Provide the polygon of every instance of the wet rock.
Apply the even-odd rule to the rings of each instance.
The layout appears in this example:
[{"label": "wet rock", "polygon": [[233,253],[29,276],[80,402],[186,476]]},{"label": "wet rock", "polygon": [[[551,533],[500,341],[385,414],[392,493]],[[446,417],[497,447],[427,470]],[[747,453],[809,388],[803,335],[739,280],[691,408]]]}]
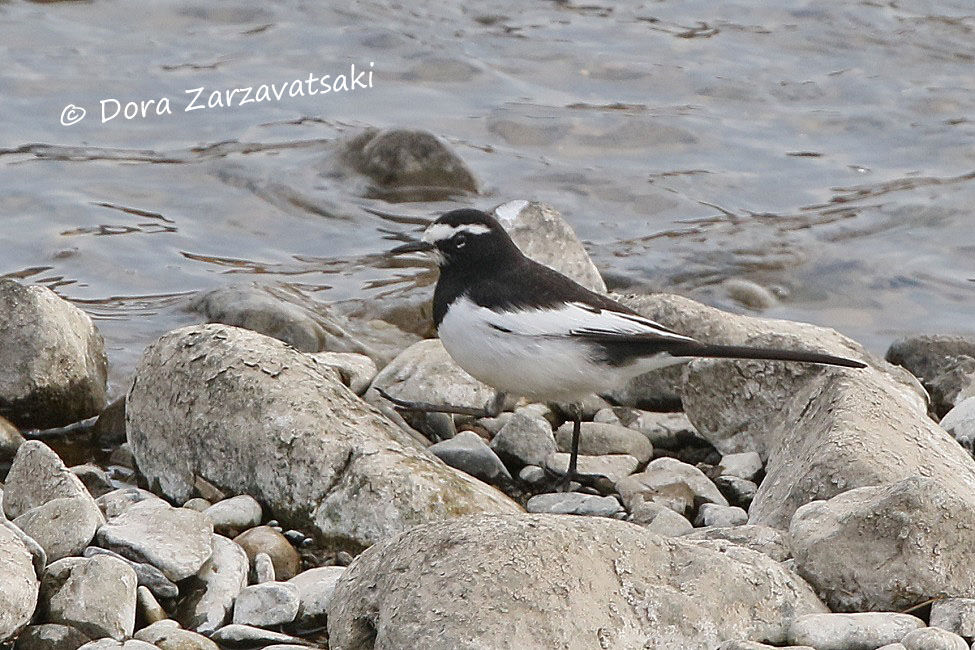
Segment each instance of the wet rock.
[{"label": "wet rock", "polygon": [[[480,647],[536,647],[539,639],[546,639],[546,647],[642,647],[650,637],[661,647],[710,650],[727,638],[763,638],[780,642],[785,636],[788,621],[798,615],[826,611],[808,587],[765,556],[742,548],[724,552],[651,534],[634,525],[605,518],[544,515],[481,515],[421,526],[364,551],[339,582],[328,610],[329,642],[336,648],[356,647],[368,635],[375,647],[432,649],[464,647],[476,628]],[[572,562],[565,562],[565,548],[573,549]],[[511,619],[525,623],[512,628]]]},{"label": "wet rock", "polygon": [[131,567],[126,563],[104,555],[99,555],[89,559],[67,558],[48,566],[44,580],[44,596],[49,622],[60,623],[73,626],[89,636],[96,639],[108,636],[118,640],[132,634],[135,622],[137,578]]},{"label": "wet rock", "polygon": [[88,463],[86,464],[70,467],[70,471],[76,475],[80,479],[90,495],[96,498],[108,493],[116,489],[105,470],[93,464]]},{"label": "wet rock", "polygon": [[96,499],[96,503],[106,519],[111,519],[121,514],[131,506],[144,501],[156,501],[163,502],[156,495],[149,491],[134,487],[127,487],[115,490]]},{"label": "wet rock", "polygon": [[797,617],[789,627],[788,640],[792,644],[810,645],[819,650],[873,650],[885,644],[898,642],[908,633],[924,626],[924,622],[913,615],[882,612],[847,614],[838,613],[822,614],[811,614]]},{"label": "wet rock", "polygon": [[948,598],[935,601],[931,606],[929,622],[931,626],[941,628],[967,638],[975,638],[975,598]]},{"label": "wet rock", "polygon": [[734,506],[725,506],[712,503],[703,503],[700,508],[694,522],[696,526],[719,527],[730,527],[744,525],[748,520],[748,514],[741,508]]},{"label": "wet rock", "polygon": [[12,460],[21,444],[25,442],[17,427],[12,424],[9,420],[0,416],[0,462]]},{"label": "wet rock", "polygon": [[763,467],[761,458],[757,452],[750,451],[724,455],[719,465],[720,474],[724,476],[732,476],[751,481],[762,471]]},{"label": "wet rock", "polygon": [[491,441],[490,446],[501,459],[516,465],[530,465],[541,466],[547,457],[558,451],[550,423],[541,417],[519,412],[512,414]]},{"label": "wet rock", "polygon": [[89,547],[84,550],[83,556],[89,558],[98,555],[107,555],[129,564],[137,575],[138,585],[146,587],[159,598],[174,598],[178,596],[178,586],[167,578],[161,570],[150,564],[133,561],[113,551],[97,547]]},{"label": "wet rock", "polygon": [[908,650],[969,650],[969,644],[960,636],[949,631],[933,627],[928,627],[911,631],[901,639],[901,644]]},{"label": "wet rock", "polygon": [[783,562],[792,557],[791,541],[787,532],[761,525],[750,525],[746,524],[727,527],[711,527],[696,529],[683,536],[685,540],[725,540],[764,554],[778,562]]},{"label": "wet rock", "polygon": [[[588,456],[578,456],[577,463],[577,471],[583,475],[606,477],[611,483],[617,483],[634,472],[639,464],[635,457],[625,454],[610,454],[612,455]],[[557,452],[549,456],[545,461],[545,465],[548,469],[561,475],[567,473],[570,459],[570,453]]]},{"label": "wet rock", "polygon": [[648,501],[635,504],[630,515],[629,521],[643,527],[649,532],[669,537],[682,536],[693,530],[693,526],[687,518],[664,505]]},{"label": "wet rock", "polygon": [[301,563],[299,554],[281,533],[268,526],[260,526],[248,530],[233,539],[245,552],[250,562],[254,562],[256,557],[261,553],[267,554],[271,559],[275,575],[278,580],[288,580],[296,575],[300,570]]},{"label": "wet rock", "polygon": [[203,634],[210,634],[222,626],[228,619],[232,611],[234,600],[247,583],[249,565],[246,553],[238,544],[220,535],[214,535],[212,539],[213,553],[197,574],[198,587],[183,600],[177,618],[187,628],[193,629]]},{"label": "wet rock", "polygon": [[202,512],[213,524],[214,530],[221,534],[237,533],[259,525],[263,514],[261,506],[253,497],[246,495],[239,495],[216,503]]},{"label": "wet rock", "polygon": [[611,517],[624,510],[617,499],[612,496],[601,497],[594,495],[571,492],[564,493],[550,493],[537,495],[528,500],[526,508],[529,513],[565,514],[593,516]]},{"label": "wet rock", "polygon": [[303,646],[309,645],[301,639],[282,633],[241,624],[232,624],[223,627],[213,633],[210,638],[221,646],[232,650],[261,647],[273,644],[291,644]]},{"label": "wet rock", "polygon": [[627,477],[617,483],[617,488],[627,508],[632,511],[635,505],[643,501],[653,501],[669,507],[680,514],[692,511],[698,503],[710,503],[727,506],[727,501],[711,480],[695,467],[672,458],[660,458],[651,462],[643,472]]},{"label": "wet rock", "polygon": [[504,480],[511,481],[512,477],[500,459],[481,437],[472,431],[464,431],[459,433],[451,439],[431,445],[428,450],[448,465],[488,483],[497,483]]},{"label": "wet rock", "polygon": [[[640,464],[648,462],[653,455],[653,448],[647,437],[638,432],[623,426],[608,423],[582,422],[581,427],[579,447],[579,453],[585,455],[628,454],[636,458]],[[567,452],[571,450],[573,423],[568,421],[558,429],[555,435],[559,451]]]},{"label": "wet rock", "polygon": [[96,530],[103,520],[98,508],[90,497],[77,496],[64,498],[56,498],[30,510],[16,518],[13,523],[38,543],[44,549],[48,563],[67,557],[80,554],[95,536]]},{"label": "wet rock", "polygon": [[383,130],[369,128],[345,144],[339,158],[353,170],[369,178],[373,183],[365,195],[388,200],[413,201],[441,200],[459,194],[477,191],[477,184],[472,173],[460,158],[429,132],[403,129]]},{"label": "wet rock", "polygon": [[519,511],[519,507],[501,493],[450,468],[426,453],[408,436],[349,391],[331,370],[323,369],[305,356],[277,341],[244,330],[218,325],[208,325],[172,331],[150,346],[140,364],[128,400],[128,436],[142,473],[165,494],[180,503],[191,497],[194,477],[200,476],[226,490],[254,496],[290,526],[309,530],[333,545],[360,548],[422,522],[479,511]]},{"label": "wet rock", "polygon": [[606,286],[599,272],[572,228],[554,207],[547,204],[533,201],[515,200],[500,205],[492,212],[525,255],[538,262],[563,273],[588,289],[601,293],[606,293]]},{"label": "wet rock", "polygon": [[263,627],[270,627],[292,622],[297,615],[300,602],[297,585],[285,582],[266,582],[245,587],[238,596],[235,602],[233,616],[233,623]]},{"label": "wet rock", "polygon": [[6,526],[0,526],[0,586],[0,633],[0,642],[10,639],[22,628],[29,623],[37,602],[39,585],[31,554],[26,545],[21,542],[17,534]]},{"label": "wet rock", "polygon": [[300,607],[295,622],[300,626],[309,628],[324,624],[328,608],[337,583],[346,571],[346,567],[336,566],[329,566],[309,569],[297,575],[288,582],[297,588],[300,602]]},{"label": "wet rock", "polygon": [[361,354],[346,352],[319,352],[311,355],[317,362],[337,370],[341,376],[342,382],[358,395],[363,395],[379,371],[375,362],[368,356]]},{"label": "wet rock", "polygon": [[24,286],[10,279],[0,279],[0,329],[4,333],[0,340],[0,366],[6,369],[0,377],[0,414],[20,428],[48,428],[69,424],[98,414],[106,404],[107,364],[103,340],[87,314],[59,297],[49,289],[41,286]]},{"label": "wet rock", "polygon": [[614,407],[601,410],[595,414],[594,421],[621,425],[638,431],[648,438],[655,448],[675,450],[702,440],[684,412],[663,413],[644,411],[626,407]]},{"label": "wet rock", "polygon": [[757,493],[758,487],[755,483],[735,476],[718,476],[713,480],[716,486],[726,498],[730,505],[737,506],[747,511],[754,498]]},{"label": "wet rock", "polygon": [[201,634],[179,628],[175,621],[160,621],[144,628],[135,633],[135,639],[153,644],[153,646],[162,650],[219,650],[217,644]]},{"label": "wet rock", "polygon": [[834,611],[901,610],[932,598],[943,596],[966,596],[975,593],[975,574],[970,569],[970,559],[975,549],[975,493],[954,494],[944,489],[937,480],[917,476],[892,484],[859,488],[845,492],[827,501],[815,501],[797,510],[790,527],[797,572],[813,585]]},{"label": "wet rock", "polygon": [[133,561],[148,563],[158,568],[171,580],[177,582],[198,572],[212,553],[213,524],[203,514],[184,508],[175,508],[151,500],[133,505],[101,527],[96,535],[100,546],[114,551]]},{"label": "wet rock", "polygon": [[[956,404],[960,393],[968,393],[975,378],[975,337],[957,336],[914,336],[895,341],[887,351],[886,359],[905,368],[920,379],[931,395],[933,410],[941,417]],[[975,396],[974,392],[963,397]]]},{"label": "wet rock", "polygon": [[253,570],[255,578],[254,582],[258,584],[268,582],[276,581],[276,576],[273,562],[270,556],[265,552],[258,552],[254,558],[253,563]]},{"label": "wet rock", "polygon": [[64,464],[54,451],[42,442],[32,440],[21,445],[8,473],[4,490],[3,509],[8,518],[15,519],[32,509],[41,506],[54,499],[63,498],[75,498],[88,503],[90,508],[98,509],[96,504],[79,479]]},{"label": "wet rock", "polygon": [[951,435],[971,454],[975,454],[975,397],[969,397],[960,402],[942,418],[940,424]]},{"label": "wet rock", "polygon": [[15,646],[15,650],[75,650],[91,640],[88,636],[73,627],[66,625],[49,623],[47,624],[32,625],[25,628],[18,637]]}]

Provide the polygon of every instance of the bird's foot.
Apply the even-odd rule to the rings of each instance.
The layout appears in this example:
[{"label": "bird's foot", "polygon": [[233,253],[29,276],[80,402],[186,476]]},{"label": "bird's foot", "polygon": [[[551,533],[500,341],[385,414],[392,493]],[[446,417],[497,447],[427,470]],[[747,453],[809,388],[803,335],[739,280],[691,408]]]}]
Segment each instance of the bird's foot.
[{"label": "bird's foot", "polygon": [[477,417],[486,417],[490,415],[489,411],[484,408],[435,404],[424,402],[406,400],[395,397],[389,394],[383,389],[378,387],[374,387],[381,397],[389,401],[398,409],[415,412],[430,413],[443,413],[465,415]]}]

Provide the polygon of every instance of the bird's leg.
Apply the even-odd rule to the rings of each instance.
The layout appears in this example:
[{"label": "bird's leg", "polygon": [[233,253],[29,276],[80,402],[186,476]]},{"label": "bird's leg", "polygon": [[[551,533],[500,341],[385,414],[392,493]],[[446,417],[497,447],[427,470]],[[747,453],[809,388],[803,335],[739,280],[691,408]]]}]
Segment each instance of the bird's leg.
[{"label": "bird's leg", "polygon": [[577,464],[580,438],[581,436],[581,407],[577,404],[573,404],[569,406],[573,416],[573,427],[570,456],[568,470],[566,477],[569,482],[578,479]]},{"label": "bird's leg", "polygon": [[482,417],[497,417],[504,405],[506,394],[499,392],[482,408],[450,405],[441,405],[423,402],[405,400],[392,396],[381,388],[375,387],[376,391],[385,399],[393,403],[396,407],[410,411],[428,413],[444,413]]}]

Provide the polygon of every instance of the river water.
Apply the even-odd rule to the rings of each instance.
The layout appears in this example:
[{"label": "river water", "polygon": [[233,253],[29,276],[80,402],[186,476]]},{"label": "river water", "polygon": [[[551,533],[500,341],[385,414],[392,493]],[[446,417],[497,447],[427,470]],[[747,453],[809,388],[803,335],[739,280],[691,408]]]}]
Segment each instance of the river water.
[{"label": "river water", "polygon": [[[912,333],[975,333],[975,25],[972,0],[758,2],[679,2],[503,1],[468,3],[362,1],[344,3],[160,0],[151,3],[87,2],[38,3],[0,0],[0,273],[47,286],[91,313],[108,342],[114,392],[121,390],[143,347],[162,332],[197,319],[180,308],[186,296],[200,290],[253,281],[277,286],[312,304],[373,298],[391,273],[371,255],[390,246],[387,233],[409,228],[374,212],[424,218],[461,204],[487,208],[512,199],[539,199],[553,204],[574,225],[612,289],[675,291],[743,313],[725,283],[730,278],[755,282],[778,295],[777,303],[752,312],[833,326],[881,354],[893,338]],[[436,202],[389,202],[364,196],[362,181],[329,172],[334,143],[372,126],[429,129],[470,165],[480,182],[480,194]],[[210,92],[348,73],[372,70],[372,87],[241,104],[238,94],[227,105],[186,111],[197,87],[204,105]],[[127,119],[111,102],[146,102],[146,114]],[[66,127],[60,121],[68,104],[86,109],[84,120]]]}]

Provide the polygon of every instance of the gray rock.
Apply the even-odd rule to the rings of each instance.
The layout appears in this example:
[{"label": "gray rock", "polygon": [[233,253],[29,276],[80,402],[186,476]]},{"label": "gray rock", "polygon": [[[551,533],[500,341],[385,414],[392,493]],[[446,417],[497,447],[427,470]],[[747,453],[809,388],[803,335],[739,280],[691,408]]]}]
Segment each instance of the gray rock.
[{"label": "gray rock", "polygon": [[777,562],[783,562],[792,557],[791,541],[787,532],[761,525],[750,525],[746,524],[728,527],[711,527],[696,529],[684,535],[684,539],[692,541],[699,540],[725,540],[765,554]]},{"label": "gray rock", "polygon": [[210,638],[215,641],[221,646],[235,650],[242,648],[251,648],[267,646],[273,644],[284,644],[306,646],[310,645],[301,639],[282,633],[241,624],[231,624],[223,627],[213,633]]},{"label": "gray rock", "polygon": [[89,494],[96,498],[116,489],[106,471],[95,465],[90,463],[71,467],[70,471],[76,475],[82,482]]},{"label": "gray rock", "polygon": [[83,556],[89,558],[98,555],[107,555],[125,562],[131,566],[137,575],[138,585],[147,587],[152,593],[161,598],[174,598],[178,596],[178,586],[167,578],[161,570],[148,563],[133,561],[113,551],[97,547],[89,547],[84,550]]},{"label": "gray rock", "polygon": [[15,646],[15,650],[75,650],[91,640],[88,636],[73,627],[60,624],[49,623],[47,624],[32,625],[25,628],[18,637]]},{"label": "gray rock", "polygon": [[5,418],[0,415],[0,461],[9,461],[14,457],[21,444],[25,441],[18,428]]},{"label": "gray rock", "polygon": [[944,629],[967,638],[975,638],[975,598],[947,598],[937,600],[932,604],[929,621],[930,626]]},{"label": "gray rock", "polygon": [[908,633],[924,626],[923,621],[913,615],[884,612],[870,612],[849,614],[837,613],[810,614],[797,617],[789,627],[788,642],[795,644],[810,645],[819,650],[873,650],[885,644],[898,642]]},{"label": "gray rock", "polygon": [[287,582],[297,587],[300,602],[300,606],[296,621],[299,626],[306,627],[313,627],[325,623],[328,607],[339,579],[346,573],[346,567],[336,566],[327,566],[310,569],[299,574]]},{"label": "gray rock", "polygon": [[676,450],[702,439],[684,412],[650,412],[627,407],[614,407],[601,410],[595,414],[594,421],[621,425],[638,431],[647,437],[655,448]]},{"label": "gray rock", "polygon": [[344,384],[358,395],[363,395],[379,372],[375,362],[369,357],[362,354],[346,352],[319,352],[311,355],[315,361],[338,371]]},{"label": "gray rock", "polygon": [[57,498],[78,498],[86,501],[97,510],[97,506],[77,476],[67,469],[58,455],[42,442],[31,440],[20,446],[9,471],[4,488],[3,508],[7,517],[14,519],[37,507]]},{"label": "gray rock", "polygon": [[274,565],[271,557],[265,552],[258,552],[254,558],[253,563],[255,579],[255,583],[272,582],[276,580]]},{"label": "gray rock", "polygon": [[202,512],[211,520],[215,531],[221,534],[237,533],[259,525],[263,515],[262,507],[253,497],[246,495],[239,495],[216,503]]},{"label": "gray rock", "polygon": [[266,582],[245,587],[238,596],[235,602],[232,623],[262,627],[270,627],[292,622],[297,615],[300,603],[299,592],[296,585],[286,582]]},{"label": "gray rock", "polygon": [[[486,510],[516,512],[521,508],[500,492],[450,468],[425,452],[408,436],[349,391],[330,370],[319,367],[307,357],[277,341],[245,330],[218,325],[208,325],[171,331],[148,348],[140,364],[127,403],[129,440],[144,475],[178,503],[192,497],[194,478],[200,476],[228,491],[254,496],[290,526],[308,530],[333,545],[361,548],[422,522]],[[207,435],[186,435],[185,431],[202,429]]]},{"label": "gray rock", "polygon": [[790,529],[797,571],[813,585],[834,611],[900,610],[938,596],[965,596],[975,593],[975,574],[970,569],[970,560],[975,551],[975,492],[959,495],[946,491],[937,480],[917,476],[892,484],[850,490],[829,500],[810,503],[797,510]]},{"label": "gray rock", "polygon": [[258,555],[262,553],[267,554],[271,559],[276,579],[281,580],[288,580],[296,575],[300,570],[301,561],[298,553],[282,533],[268,526],[260,526],[248,530],[233,539],[245,552],[251,563],[255,563]]},{"label": "gray rock", "polygon": [[738,506],[747,511],[754,498],[758,491],[758,487],[754,482],[743,479],[736,476],[725,476],[717,476],[714,480],[715,485],[726,498],[730,505]]},{"label": "gray rock", "polygon": [[900,643],[893,643],[891,644],[887,644],[875,650],[906,650],[905,646]]},{"label": "gray rock", "polygon": [[56,498],[30,510],[16,518],[13,523],[38,543],[44,549],[47,561],[52,562],[66,557],[80,554],[93,538],[97,528],[103,521],[100,511],[90,496],[74,496],[76,497]]},{"label": "gray rock", "polygon": [[[616,424],[589,422],[582,422],[580,429],[579,454],[586,455],[629,454],[637,459],[641,464],[649,461],[653,453],[653,448],[647,437],[637,431]],[[569,452],[571,448],[573,422],[567,422],[558,429],[555,435],[559,451]]]},{"label": "gray rock", "polygon": [[753,481],[758,474],[763,468],[762,460],[758,453],[753,451],[748,451],[731,454],[727,454],[723,456],[719,465],[720,474],[736,477],[750,481]]},{"label": "gray rock", "polygon": [[541,494],[534,496],[528,500],[526,508],[529,513],[566,514],[611,517],[624,510],[616,498],[612,496],[601,497],[593,495],[571,492]]},{"label": "gray rock", "polygon": [[901,639],[901,644],[908,650],[969,650],[969,644],[960,636],[952,632],[934,627],[928,627],[911,631]]},{"label": "gray rock", "polygon": [[479,435],[471,431],[464,431],[459,433],[453,438],[431,445],[428,450],[448,465],[486,482],[495,483],[504,480],[512,480],[511,475],[499,458]]},{"label": "gray rock", "polygon": [[153,644],[153,646],[162,650],[219,650],[217,644],[201,634],[179,628],[175,621],[164,620],[154,623],[142,629],[135,633],[135,639]]},{"label": "gray rock", "polygon": [[941,420],[940,424],[951,435],[971,454],[975,454],[975,397],[969,397],[960,402],[949,411]]},{"label": "gray rock", "polygon": [[132,634],[135,622],[137,578],[133,570],[127,563],[108,556],[99,555],[89,559],[67,558],[49,565],[46,571],[44,583],[44,598],[49,622],[60,623],[73,626],[94,639],[108,636],[119,640]]},{"label": "gray rock", "polygon": [[186,508],[200,512],[204,512],[213,505],[210,501],[201,497],[194,497],[183,503],[181,507]]},{"label": "gray rock", "polygon": [[4,585],[0,590],[0,642],[6,641],[14,636],[18,631],[29,623],[37,602],[39,585],[31,554],[26,545],[21,542],[18,535],[8,526],[0,526],[0,585]]},{"label": "gray rock", "polygon": [[48,428],[69,424],[98,414],[106,404],[107,364],[103,340],[87,314],[58,296],[48,288],[39,286],[23,286],[10,279],[0,279],[0,328],[4,333],[0,340],[0,364],[5,370],[0,376],[0,414],[20,428]]},{"label": "gray rock", "polygon": [[629,521],[643,527],[649,532],[669,537],[676,537],[684,535],[693,530],[693,526],[687,518],[664,505],[648,501],[636,503],[630,515]]},{"label": "gray rock", "polygon": [[492,212],[525,255],[570,277],[583,286],[599,293],[606,293],[606,286],[602,278],[575,232],[554,207],[544,203],[532,201],[515,200],[500,205]]},{"label": "gray rock", "polygon": [[158,650],[154,645],[135,639],[129,639],[122,641],[111,638],[102,638],[86,643],[78,649],[91,650]]},{"label": "gray rock", "polygon": [[519,473],[519,480],[532,485],[538,485],[543,483],[547,480],[549,480],[549,476],[542,467],[534,465],[525,465]]},{"label": "gray rock", "polygon": [[[31,555],[36,576],[42,576],[47,564],[47,555],[43,548],[31,537],[14,524],[0,514],[0,527],[4,528],[21,542]],[[0,492],[0,501],[2,501],[2,492]]]},{"label": "gray rock", "polygon": [[668,506],[680,514],[693,510],[695,502],[710,503],[727,506],[727,501],[711,480],[695,467],[672,458],[663,457],[652,461],[643,472],[618,481],[617,488],[627,508],[632,511],[635,505],[643,501],[654,501]]},{"label": "gray rock", "polygon": [[158,568],[171,580],[176,582],[197,573],[212,553],[213,526],[209,519],[201,513],[183,508],[173,508],[163,503],[148,501],[133,505],[98,529],[97,538],[100,545],[116,552],[131,560],[150,564]]},{"label": "gray rock", "polygon": [[100,445],[114,446],[125,442],[125,399],[124,395],[109,403],[100,413],[92,428],[92,434]]},{"label": "gray rock", "polygon": [[197,578],[200,582],[200,588],[182,600],[177,617],[182,624],[203,634],[210,634],[225,624],[232,612],[234,600],[247,583],[249,565],[247,555],[239,545],[223,536],[214,535],[212,539],[213,553],[197,574]]},{"label": "gray rock", "polygon": [[524,465],[542,465],[547,457],[558,450],[551,426],[544,418],[523,412],[517,412],[509,416],[506,422],[491,441],[490,446],[500,458],[510,463]]},{"label": "gray rock", "polygon": [[[641,648],[651,637],[659,647],[710,650],[726,638],[762,638],[780,642],[785,636],[788,621],[801,614],[826,611],[803,582],[763,555],[744,549],[723,551],[653,535],[631,524],[606,518],[545,515],[479,515],[418,527],[363,552],[338,583],[328,611],[329,641],[333,648],[354,648],[367,632],[376,648],[420,648],[431,649],[469,647],[471,630],[477,630],[477,647],[535,648],[543,638],[547,647]],[[572,549],[572,562],[565,562],[565,549]],[[511,626],[512,619],[524,624]]]},{"label": "gray rock", "polygon": [[164,608],[160,605],[153,594],[148,587],[141,585],[137,587],[137,609],[142,618],[146,623],[151,624],[168,619],[168,615]]},{"label": "gray rock", "polygon": [[712,503],[703,503],[700,508],[694,522],[695,526],[718,527],[727,527],[740,526],[748,522],[748,514],[741,508],[734,506],[724,506]]},{"label": "gray rock", "polygon": [[152,492],[135,487],[127,487],[115,490],[96,499],[96,503],[101,510],[106,519],[111,519],[119,515],[132,505],[148,500],[157,501],[163,501]]},{"label": "gray rock", "polygon": [[743,640],[737,640],[735,641],[729,641],[722,644],[718,647],[718,650],[817,650],[809,646],[797,646],[793,645],[783,646],[773,646],[759,642]]},{"label": "gray rock", "polygon": [[930,393],[935,412],[941,417],[954,406],[960,393],[970,386],[975,377],[975,337],[957,336],[915,336],[895,341],[886,352],[886,360],[904,367],[921,380]]},{"label": "gray rock", "polygon": [[[613,483],[617,483],[634,472],[639,464],[637,459],[627,454],[612,454],[597,456],[579,456],[577,460],[577,469],[580,474],[594,476],[603,476]],[[568,470],[570,453],[557,452],[549,456],[545,462],[545,466],[550,470],[559,474],[565,474]]]}]

